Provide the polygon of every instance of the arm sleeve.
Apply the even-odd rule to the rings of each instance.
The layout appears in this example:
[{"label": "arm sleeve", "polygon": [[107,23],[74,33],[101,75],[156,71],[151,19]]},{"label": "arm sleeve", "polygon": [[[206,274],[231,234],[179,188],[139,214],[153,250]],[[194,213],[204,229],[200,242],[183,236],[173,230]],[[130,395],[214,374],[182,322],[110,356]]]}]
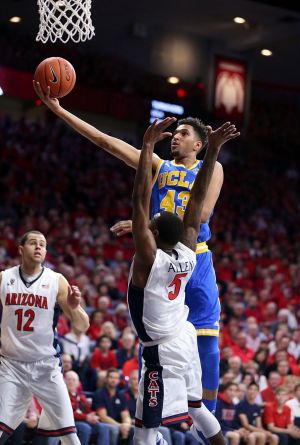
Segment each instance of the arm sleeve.
[{"label": "arm sleeve", "polygon": [[273,409],[273,405],[269,404],[271,405],[266,405],[264,412],[264,420],[266,424],[274,423],[275,425],[274,420]]},{"label": "arm sleeve", "polygon": [[100,355],[98,350],[97,349],[93,352],[90,363],[91,368],[96,368],[100,367]]},{"label": "arm sleeve", "polygon": [[100,389],[99,391],[96,391],[96,392],[93,399],[92,405],[92,409],[95,410],[99,409],[100,408],[105,408],[106,406],[103,393]]}]

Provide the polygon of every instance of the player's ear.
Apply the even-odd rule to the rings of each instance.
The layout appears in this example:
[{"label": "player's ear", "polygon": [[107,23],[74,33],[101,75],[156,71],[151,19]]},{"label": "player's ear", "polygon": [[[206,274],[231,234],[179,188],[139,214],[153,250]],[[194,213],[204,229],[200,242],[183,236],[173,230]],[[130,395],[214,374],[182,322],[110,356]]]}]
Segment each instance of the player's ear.
[{"label": "player's ear", "polygon": [[18,246],[18,252],[21,257],[23,254],[23,246],[19,245],[21,246]]},{"label": "player's ear", "polygon": [[200,140],[198,141],[194,144],[194,151],[196,151],[198,153],[202,148],[202,141]]},{"label": "player's ear", "polygon": [[152,232],[155,239],[157,239],[159,237],[159,233],[158,229],[154,229]]}]

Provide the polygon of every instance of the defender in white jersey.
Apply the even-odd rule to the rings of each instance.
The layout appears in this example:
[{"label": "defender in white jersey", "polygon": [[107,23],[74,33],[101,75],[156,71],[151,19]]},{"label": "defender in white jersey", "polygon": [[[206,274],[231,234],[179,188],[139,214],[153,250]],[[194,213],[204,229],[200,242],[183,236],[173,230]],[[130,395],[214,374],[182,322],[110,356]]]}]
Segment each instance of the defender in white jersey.
[{"label": "defender in white jersey", "polygon": [[62,275],[42,266],[46,253],[46,239],[40,231],[30,231],[23,236],[19,248],[19,252],[21,256],[21,265],[13,267],[4,271],[0,274],[0,294],[2,310],[1,329],[0,393],[0,444],[2,445],[22,421],[33,394],[36,396],[43,409],[38,426],[38,433],[45,437],[60,437],[63,445],[80,445],[76,432],[73,413],[67,389],[62,376],[55,330],[60,308],[79,330],[84,331],[88,328],[89,324],[88,316],[80,305],[81,294],[77,287],[70,287],[67,281]]},{"label": "defender in white jersey", "polygon": [[201,175],[197,174],[188,204],[182,221],[177,215],[167,212],[157,215],[149,222],[149,210],[151,191],[153,149],[156,142],[172,134],[164,131],[173,122],[175,118],[167,118],[160,122],[155,122],[146,130],[134,184],[132,230],[135,247],[135,254],[132,266],[128,290],[128,304],[133,324],[143,346],[142,351],[143,362],[137,402],[134,445],[154,445],[159,438],[158,428],[161,423],[165,425],[182,422],[190,416],[193,420],[193,426],[204,433],[212,445],[225,445],[218,421],[202,403],[201,367],[198,353],[196,331],[192,324],[187,321],[188,309],[185,305],[185,288],[194,268],[196,261],[195,249],[204,199],[206,194],[221,145],[236,134],[235,126],[226,123],[210,136],[209,146],[201,171]]}]

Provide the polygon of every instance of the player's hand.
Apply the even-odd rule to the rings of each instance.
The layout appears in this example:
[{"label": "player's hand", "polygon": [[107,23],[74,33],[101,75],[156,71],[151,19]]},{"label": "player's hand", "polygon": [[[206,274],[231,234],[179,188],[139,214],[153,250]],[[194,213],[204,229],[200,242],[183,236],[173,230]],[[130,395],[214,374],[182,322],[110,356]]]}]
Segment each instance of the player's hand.
[{"label": "player's hand", "polygon": [[206,127],[208,133],[209,147],[214,147],[212,148],[220,149],[222,145],[226,142],[239,136],[240,136],[240,132],[237,131],[235,125],[230,123],[231,122],[227,122],[222,125],[222,126],[215,130],[214,130],[209,126]]},{"label": "player's hand", "polygon": [[80,305],[81,299],[81,293],[78,287],[76,286],[69,286],[68,290],[68,294],[67,301],[68,305],[71,309],[75,309]]},{"label": "player's hand", "polygon": [[144,135],[143,142],[145,144],[154,144],[166,138],[167,137],[172,137],[172,133],[167,131],[165,131],[170,125],[176,121],[176,117],[168,117],[160,121],[156,119],[147,129]]},{"label": "player's hand", "polygon": [[116,236],[121,236],[130,233],[132,233],[132,220],[123,220],[125,221],[120,221],[113,225],[110,229]]},{"label": "player's hand", "polygon": [[50,97],[50,89],[49,85],[47,88],[47,92],[45,94],[41,87],[40,83],[33,80],[33,87],[37,95],[50,109],[54,111],[56,109],[60,106],[58,99]]}]

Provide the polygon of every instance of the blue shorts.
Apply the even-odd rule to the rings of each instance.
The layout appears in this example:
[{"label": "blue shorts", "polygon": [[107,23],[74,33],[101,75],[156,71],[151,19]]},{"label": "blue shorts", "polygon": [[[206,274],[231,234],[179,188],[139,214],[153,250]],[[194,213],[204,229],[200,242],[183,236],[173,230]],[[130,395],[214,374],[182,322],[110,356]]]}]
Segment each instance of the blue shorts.
[{"label": "blue shorts", "polygon": [[198,331],[198,335],[218,336],[219,329],[220,309],[219,296],[215,273],[212,258],[212,254],[209,250],[197,255],[197,262],[195,268],[186,288],[186,303],[189,308],[189,312],[188,321],[190,321]]}]

